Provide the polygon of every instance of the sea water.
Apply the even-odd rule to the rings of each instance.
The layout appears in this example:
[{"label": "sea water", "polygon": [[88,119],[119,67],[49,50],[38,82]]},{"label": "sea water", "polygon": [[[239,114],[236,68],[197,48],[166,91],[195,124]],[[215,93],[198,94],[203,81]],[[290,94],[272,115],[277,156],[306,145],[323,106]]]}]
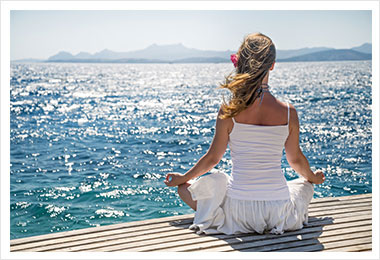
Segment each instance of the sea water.
[{"label": "sea water", "polygon": [[[163,182],[166,174],[172,171],[186,173],[208,149],[213,137],[217,113],[224,97],[228,99],[228,92],[217,87],[233,69],[232,64],[133,64],[21,63],[11,65],[10,99],[10,234],[12,239],[54,232],[139,220],[192,213],[191,209],[183,203],[176,193],[176,188],[166,186]],[[272,94],[281,100],[292,104],[297,108],[300,124],[300,145],[313,170],[322,169],[327,178],[324,184],[315,187],[315,197],[340,196],[359,194],[371,192],[372,160],[371,156],[372,148],[372,78],[370,61],[345,61],[341,62],[317,62],[277,63],[269,83]],[[231,160],[228,148],[217,168],[231,174]],[[290,168],[284,155],[282,159],[284,174],[288,180],[296,178],[297,174]]]}]

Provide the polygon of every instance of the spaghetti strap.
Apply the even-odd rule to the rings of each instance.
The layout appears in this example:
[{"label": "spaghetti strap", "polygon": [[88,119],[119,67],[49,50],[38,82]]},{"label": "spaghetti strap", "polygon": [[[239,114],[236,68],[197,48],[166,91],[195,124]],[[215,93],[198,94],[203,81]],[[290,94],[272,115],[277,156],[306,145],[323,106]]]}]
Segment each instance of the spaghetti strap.
[{"label": "spaghetti strap", "polygon": [[234,124],[235,124],[235,119],[233,117],[231,118]]},{"label": "spaghetti strap", "polygon": [[290,114],[289,103],[287,103],[288,111],[288,115],[287,124],[289,124]]}]

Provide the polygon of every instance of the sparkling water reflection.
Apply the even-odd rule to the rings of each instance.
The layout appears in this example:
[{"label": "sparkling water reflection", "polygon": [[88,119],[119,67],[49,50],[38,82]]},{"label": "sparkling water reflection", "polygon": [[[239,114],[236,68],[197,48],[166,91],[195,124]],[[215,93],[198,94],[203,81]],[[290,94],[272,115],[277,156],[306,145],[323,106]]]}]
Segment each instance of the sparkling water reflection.
[{"label": "sparkling water reflection", "polygon": [[[11,73],[11,239],[53,232],[137,220],[191,213],[191,209],[184,205],[177,195],[175,189],[166,187],[163,182],[165,174],[172,171],[185,172],[206,152],[213,137],[215,120],[223,96],[229,93],[216,88],[232,70],[232,64],[41,64],[11,64]],[[270,83],[273,94],[282,100],[292,103],[297,109],[301,126],[300,142],[303,150],[313,168],[324,170],[328,180],[324,184],[316,187],[315,197],[350,195],[371,192],[372,161],[371,106],[371,63],[367,61],[348,62],[278,63],[272,74]],[[217,167],[230,173],[230,156],[228,151]],[[283,166],[287,179],[294,179],[297,175],[289,168],[284,155]]]}]

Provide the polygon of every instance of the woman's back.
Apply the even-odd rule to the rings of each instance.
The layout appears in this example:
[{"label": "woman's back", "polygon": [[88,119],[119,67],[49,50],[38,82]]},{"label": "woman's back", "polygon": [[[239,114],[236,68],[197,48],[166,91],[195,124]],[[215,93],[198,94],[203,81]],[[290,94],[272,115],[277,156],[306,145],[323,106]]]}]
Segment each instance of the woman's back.
[{"label": "woman's back", "polygon": [[[281,169],[281,158],[284,145],[289,133],[289,105],[286,105],[284,117],[282,103],[277,102],[272,96],[267,94],[265,102],[251,110],[251,107],[243,111],[236,117],[232,118],[233,126],[229,136],[229,144],[231,152],[232,164],[232,168],[231,181],[229,182],[227,194],[231,198],[246,200],[284,200],[289,198],[289,192],[285,177]],[[254,116],[257,109],[268,109],[261,113],[267,113],[267,117]]]},{"label": "woman's back", "polygon": [[261,103],[260,104],[260,100],[256,100],[251,106],[244,110],[234,117],[235,121],[239,123],[258,125],[270,126],[277,125],[284,125],[288,124],[288,108],[287,104],[279,101],[270,94],[266,93]]}]

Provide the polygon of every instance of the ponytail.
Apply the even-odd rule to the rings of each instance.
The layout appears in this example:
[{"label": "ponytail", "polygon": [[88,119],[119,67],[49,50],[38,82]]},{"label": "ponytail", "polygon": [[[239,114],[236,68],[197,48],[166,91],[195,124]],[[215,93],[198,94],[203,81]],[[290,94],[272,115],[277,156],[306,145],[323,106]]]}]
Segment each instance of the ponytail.
[{"label": "ponytail", "polygon": [[236,75],[231,74],[225,78],[225,82],[219,87],[231,90],[232,96],[227,103],[224,99],[222,106],[222,112],[219,117],[222,119],[230,118],[234,117],[256,101],[262,92],[261,84],[275,60],[276,53],[274,45],[270,38],[262,34],[258,33],[249,35],[245,38],[237,54],[238,62],[237,60]]}]

